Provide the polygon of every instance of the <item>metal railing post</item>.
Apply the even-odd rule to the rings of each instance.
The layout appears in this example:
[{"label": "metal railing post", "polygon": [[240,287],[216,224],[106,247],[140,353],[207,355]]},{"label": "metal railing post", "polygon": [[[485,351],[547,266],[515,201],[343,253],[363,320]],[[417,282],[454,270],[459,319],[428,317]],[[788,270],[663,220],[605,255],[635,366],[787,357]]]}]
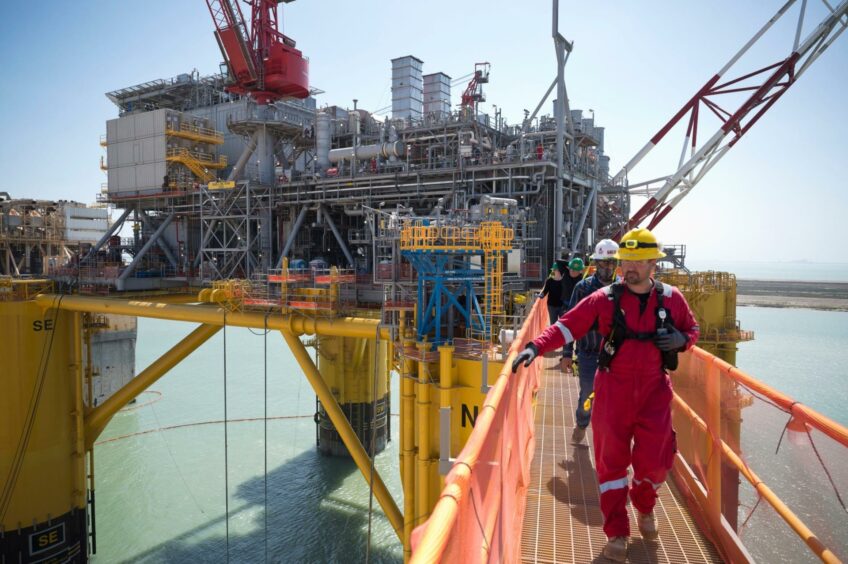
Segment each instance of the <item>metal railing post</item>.
[{"label": "metal railing post", "polygon": [[706,380],[705,384],[706,400],[706,422],[708,429],[705,439],[707,443],[707,486],[710,516],[714,523],[719,523],[721,516],[721,472],[722,458],[721,435],[721,403],[720,393],[721,387],[720,374],[714,363],[710,362],[706,367]]}]

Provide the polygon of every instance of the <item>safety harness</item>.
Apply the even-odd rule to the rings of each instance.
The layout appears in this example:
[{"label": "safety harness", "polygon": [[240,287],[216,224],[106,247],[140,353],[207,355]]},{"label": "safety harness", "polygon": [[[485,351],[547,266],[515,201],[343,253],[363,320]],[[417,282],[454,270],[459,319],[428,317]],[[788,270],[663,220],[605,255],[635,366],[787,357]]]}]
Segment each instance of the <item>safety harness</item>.
[{"label": "safety harness", "polygon": [[[611,363],[625,339],[636,339],[641,341],[654,340],[657,335],[665,334],[674,328],[671,318],[664,306],[665,288],[661,282],[655,280],[654,287],[657,296],[656,321],[656,330],[652,332],[636,332],[630,329],[626,323],[624,313],[620,306],[620,300],[625,290],[625,283],[618,281],[605,288],[608,299],[613,302],[613,315],[611,331],[605,338],[598,360],[598,368],[607,372]],[[661,351],[663,362],[663,368],[674,371],[678,365],[677,351]]]}]

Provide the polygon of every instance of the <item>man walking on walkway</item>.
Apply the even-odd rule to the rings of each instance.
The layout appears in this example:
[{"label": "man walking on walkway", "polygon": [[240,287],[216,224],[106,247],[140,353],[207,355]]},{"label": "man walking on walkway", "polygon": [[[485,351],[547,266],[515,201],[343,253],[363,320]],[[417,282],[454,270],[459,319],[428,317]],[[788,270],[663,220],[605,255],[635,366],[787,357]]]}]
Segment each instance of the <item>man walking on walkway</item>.
[{"label": "man walking on walkway", "polygon": [[[573,349],[576,345],[579,382],[579,395],[575,415],[576,424],[572,436],[572,442],[578,444],[583,442],[590,420],[591,408],[585,409],[586,402],[593,390],[600,348],[603,337],[595,327],[575,343],[569,343],[564,348],[564,358],[567,365],[571,364]],[[573,309],[582,299],[613,282],[617,265],[618,244],[608,238],[597,243],[592,259],[596,268],[593,275],[584,279],[576,285],[565,311]]]},{"label": "man walking on walkway", "polygon": [[[603,529],[608,538],[603,554],[609,559],[624,562],[627,552],[627,542],[630,532],[627,505],[628,494],[638,513],[638,526],[643,539],[652,540],[659,536],[653,511],[659,489],[672,465],[676,450],[676,439],[671,424],[672,386],[666,370],[675,370],[677,363],[677,353],[693,346],[699,335],[698,325],[683,295],[674,287],[655,281],[651,276],[658,259],[665,256],[654,235],[648,229],[634,229],[622,237],[617,257],[621,262],[624,281],[598,290],[583,300],[535,339],[517,356],[512,366],[515,371],[522,362],[527,367],[538,356],[583,336],[595,326],[604,337],[594,384],[595,399],[591,419],[594,432],[594,453],[600,493],[600,503],[604,521]],[[633,464],[632,486],[628,476],[628,467]]]},{"label": "man walking on walkway", "polygon": [[569,296],[563,296],[563,277],[567,269],[564,264],[560,264],[558,261],[553,264],[550,275],[546,280],[542,290],[538,295],[539,298],[548,297],[547,305],[549,314],[550,324],[553,325],[562,313]]}]

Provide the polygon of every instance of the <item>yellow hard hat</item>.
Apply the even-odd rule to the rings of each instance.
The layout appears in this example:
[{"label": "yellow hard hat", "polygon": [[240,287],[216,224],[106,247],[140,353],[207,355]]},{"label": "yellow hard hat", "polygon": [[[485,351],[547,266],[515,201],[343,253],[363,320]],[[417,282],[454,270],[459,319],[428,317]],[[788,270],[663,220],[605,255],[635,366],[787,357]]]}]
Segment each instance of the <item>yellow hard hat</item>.
[{"label": "yellow hard hat", "polygon": [[619,249],[615,257],[621,260],[632,261],[655,259],[663,258],[667,255],[661,251],[662,246],[657,240],[653,233],[647,229],[643,228],[637,228],[626,233],[622,238],[619,244]]}]

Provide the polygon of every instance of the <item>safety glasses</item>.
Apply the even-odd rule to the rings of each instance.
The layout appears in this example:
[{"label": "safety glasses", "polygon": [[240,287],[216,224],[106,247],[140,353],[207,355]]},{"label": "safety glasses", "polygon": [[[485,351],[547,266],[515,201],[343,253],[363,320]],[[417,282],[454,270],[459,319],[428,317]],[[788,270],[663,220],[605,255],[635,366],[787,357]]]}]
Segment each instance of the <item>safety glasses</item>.
[{"label": "safety glasses", "polygon": [[627,249],[650,248],[656,248],[658,247],[657,243],[651,243],[641,242],[634,239],[621,242],[620,246]]}]

